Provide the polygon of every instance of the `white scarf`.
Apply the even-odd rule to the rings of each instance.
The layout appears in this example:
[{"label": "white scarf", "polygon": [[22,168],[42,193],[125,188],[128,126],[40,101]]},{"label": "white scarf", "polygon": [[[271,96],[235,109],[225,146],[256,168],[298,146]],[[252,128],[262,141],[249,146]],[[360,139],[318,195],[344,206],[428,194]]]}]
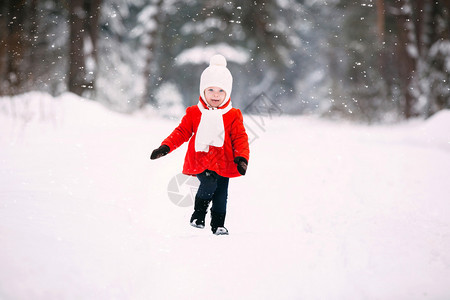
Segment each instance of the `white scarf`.
[{"label": "white scarf", "polygon": [[202,114],[200,122],[197,131],[195,139],[195,152],[209,152],[209,146],[222,147],[224,143],[225,133],[223,118],[224,114],[231,110],[232,106],[231,101],[229,102],[228,106],[222,109],[213,108],[208,106],[209,109],[205,108],[199,100],[198,106]]}]

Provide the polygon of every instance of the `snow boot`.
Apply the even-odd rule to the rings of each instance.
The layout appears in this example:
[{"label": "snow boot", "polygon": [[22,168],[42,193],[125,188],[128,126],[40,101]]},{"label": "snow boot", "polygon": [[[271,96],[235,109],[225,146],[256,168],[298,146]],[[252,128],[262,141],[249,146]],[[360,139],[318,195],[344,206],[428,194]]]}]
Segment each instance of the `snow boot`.
[{"label": "snow boot", "polygon": [[201,198],[196,197],[194,207],[194,212],[191,217],[190,222],[190,224],[194,227],[200,228],[204,228],[205,226],[205,216],[207,212],[207,209],[211,200],[199,199]]},{"label": "snow boot", "polygon": [[211,229],[214,235],[227,235],[229,234],[227,229],[224,226],[225,219],[226,213],[218,213],[211,210]]}]

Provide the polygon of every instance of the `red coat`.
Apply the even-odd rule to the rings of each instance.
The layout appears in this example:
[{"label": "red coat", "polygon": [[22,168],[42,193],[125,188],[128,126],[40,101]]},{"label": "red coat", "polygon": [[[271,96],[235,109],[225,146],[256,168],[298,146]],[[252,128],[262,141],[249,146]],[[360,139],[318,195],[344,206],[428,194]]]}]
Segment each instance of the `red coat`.
[{"label": "red coat", "polygon": [[[180,146],[185,142],[189,141],[188,148],[185,158],[183,170],[183,174],[190,175],[196,175],[201,173],[207,169],[215,172],[224,177],[235,177],[240,176],[234,158],[239,156],[249,160],[249,150],[248,137],[244,127],[242,114],[239,109],[233,108],[223,115],[225,134],[224,145],[220,147],[209,146],[209,152],[195,152],[195,137],[201,118],[201,112],[197,105],[186,108],[186,113],[178,126],[162,143],[162,145],[167,145],[171,152]],[[200,100],[206,108],[202,99]]]}]

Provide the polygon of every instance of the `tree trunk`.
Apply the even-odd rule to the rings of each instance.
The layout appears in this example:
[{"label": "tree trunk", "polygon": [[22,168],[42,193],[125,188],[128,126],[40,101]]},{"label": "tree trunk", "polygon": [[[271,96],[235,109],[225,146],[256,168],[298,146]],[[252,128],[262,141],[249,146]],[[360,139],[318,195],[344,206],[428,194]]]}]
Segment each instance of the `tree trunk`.
[{"label": "tree trunk", "polygon": [[[384,0],[377,0],[376,4],[377,12],[377,35],[379,47],[378,46],[379,51],[378,55],[378,65],[379,71],[385,83],[389,83],[389,76],[388,72],[386,68],[387,64],[385,38],[385,22],[386,16],[385,5]],[[383,88],[383,97],[387,97],[387,90]]]},{"label": "tree trunk", "polygon": [[377,29],[378,39],[380,44],[383,44],[385,40],[385,9],[384,0],[377,0],[376,4],[377,8]]},{"label": "tree trunk", "polygon": [[26,88],[30,89],[35,86],[36,81],[39,74],[39,70],[41,67],[41,62],[38,56],[37,52],[38,22],[38,0],[31,0],[27,12],[29,25],[27,29],[26,57],[27,65],[29,68],[27,71],[27,77],[28,81],[27,84],[29,87]]},{"label": "tree trunk", "polygon": [[91,47],[89,52],[85,54],[92,60],[93,64],[87,71],[88,73],[88,88],[95,92],[95,81],[97,76],[98,66],[98,26],[100,17],[100,13],[102,0],[93,0],[91,1],[86,1],[85,4],[86,10],[88,13],[88,17],[85,25],[88,35],[84,38],[89,38],[91,43]]},{"label": "tree trunk", "polygon": [[6,29],[8,37],[6,42],[7,46],[6,55],[10,57],[7,62],[6,77],[8,84],[10,87],[10,93],[15,94],[19,93],[22,85],[25,80],[25,72],[26,68],[24,57],[26,42],[24,36],[25,7],[25,0],[11,0],[9,3],[9,7],[8,24],[9,30]]},{"label": "tree trunk", "polygon": [[397,58],[400,81],[400,86],[404,100],[401,106],[401,108],[406,119],[413,117],[413,107],[415,102],[415,98],[411,92],[411,87],[415,74],[416,63],[412,53],[415,50],[408,47],[415,47],[411,43],[411,38],[415,38],[410,36],[413,30],[411,22],[411,12],[404,10],[406,4],[409,4],[408,0],[402,0],[397,2],[400,13],[396,18],[398,31]]},{"label": "tree trunk", "polygon": [[156,4],[157,10],[159,12],[155,17],[156,27],[153,31],[149,33],[150,39],[149,43],[147,47],[147,56],[146,65],[144,69],[144,77],[147,82],[146,85],[145,99],[142,100],[139,106],[143,108],[146,103],[151,103],[149,104],[156,105],[156,101],[154,97],[154,93],[153,88],[157,83],[156,75],[151,73],[155,73],[157,64],[155,62],[156,57],[156,53],[155,49],[158,43],[158,30],[160,27],[164,16],[161,12],[161,8],[164,0],[159,0]]},{"label": "tree trunk", "polygon": [[8,50],[7,52],[8,46],[9,30],[8,25],[8,15],[9,1],[5,0],[0,2],[0,28],[3,28],[0,31],[0,96],[8,94],[6,90],[8,85],[7,83],[8,55]]},{"label": "tree trunk", "polygon": [[[69,46],[69,63],[68,86],[68,90],[76,94],[82,96],[87,90],[91,93],[94,91],[97,68],[97,51],[98,29],[98,23],[100,14],[101,0],[70,0],[69,5],[70,37]],[[87,64],[87,58],[91,59],[92,64]]]},{"label": "tree trunk", "polygon": [[84,10],[84,0],[70,0],[69,5],[70,38],[69,45],[69,63],[68,86],[68,90],[78,95],[82,95],[87,86],[85,78],[86,78],[86,70],[84,55],[84,21],[86,17],[86,13]]},{"label": "tree trunk", "polygon": [[425,11],[425,4],[426,0],[416,0],[415,5],[416,5],[414,11],[416,12],[413,15],[415,23],[415,34],[417,38],[417,45],[418,53],[419,57],[422,57],[426,48],[425,44],[426,42],[424,37],[425,19],[426,12]]}]

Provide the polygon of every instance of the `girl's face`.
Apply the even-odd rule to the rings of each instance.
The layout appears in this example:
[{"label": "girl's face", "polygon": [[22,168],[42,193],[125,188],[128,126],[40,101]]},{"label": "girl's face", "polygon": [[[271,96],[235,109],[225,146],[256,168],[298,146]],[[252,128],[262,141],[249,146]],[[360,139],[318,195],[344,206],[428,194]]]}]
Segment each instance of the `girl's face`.
[{"label": "girl's face", "polygon": [[209,87],[204,90],[205,98],[206,102],[211,106],[216,108],[220,106],[224,101],[226,96],[226,92],[222,89],[218,87]]}]

